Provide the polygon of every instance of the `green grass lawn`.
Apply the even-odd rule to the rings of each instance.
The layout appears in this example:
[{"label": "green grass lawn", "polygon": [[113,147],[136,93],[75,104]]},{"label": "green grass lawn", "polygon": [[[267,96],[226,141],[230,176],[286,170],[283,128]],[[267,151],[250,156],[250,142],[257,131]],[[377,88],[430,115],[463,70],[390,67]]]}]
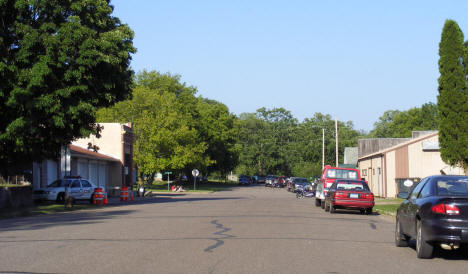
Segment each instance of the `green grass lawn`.
[{"label": "green grass lawn", "polygon": [[52,214],[60,212],[66,212],[79,210],[97,208],[97,206],[89,204],[74,204],[72,208],[67,208],[62,204],[39,204],[33,206],[21,208],[7,209],[0,209],[0,219],[19,217],[31,216],[40,215]]},{"label": "green grass lawn", "polygon": [[[183,182],[174,182],[169,185],[170,187],[173,185],[179,185],[183,187],[187,192],[191,193],[195,192],[200,193],[210,193],[218,191],[229,191],[232,187],[237,186],[237,182],[209,181],[210,182],[196,182],[196,190],[193,190],[194,186],[193,183]],[[148,190],[155,192],[168,192],[168,186],[167,182],[157,182],[146,188]],[[134,191],[137,190],[135,186]],[[173,192],[170,189],[169,192]]]},{"label": "green grass lawn", "polygon": [[376,204],[373,209],[377,212],[381,214],[389,215],[394,216],[396,215],[396,212],[400,204],[392,204],[378,205]]},{"label": "green grass lawn", "polygon": [[401,204],[404,200],[405,199],[397,198],[394,198],[390,199],[376,199],[375,202],[377,204]]},{"label": "green grass lawn", "polygon": [[377,213],[388,215],[395,216],[397,210],[400,205],[404,200],[405,199],[396,198],[392,198],[394,199],[376,199],[375,202],[374,211],[379,212]]}]

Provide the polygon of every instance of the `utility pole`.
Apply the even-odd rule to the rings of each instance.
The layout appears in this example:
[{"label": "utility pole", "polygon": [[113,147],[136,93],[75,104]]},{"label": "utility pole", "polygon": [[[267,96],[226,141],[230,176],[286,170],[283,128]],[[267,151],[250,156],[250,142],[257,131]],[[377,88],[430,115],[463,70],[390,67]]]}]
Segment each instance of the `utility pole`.
[{"label": "utility pole", "polygon": [[324,164],[325,150],[325,138],[324,140],[325,134],[325,130],[326,129],[322,128],[322,172],[324,168]]},{"label": "utility pole", "polygon": [[337,118],[335,118],[335,131],[336,143],[335,141],[336,145],[336,165],[338,168],[338,125]]}]

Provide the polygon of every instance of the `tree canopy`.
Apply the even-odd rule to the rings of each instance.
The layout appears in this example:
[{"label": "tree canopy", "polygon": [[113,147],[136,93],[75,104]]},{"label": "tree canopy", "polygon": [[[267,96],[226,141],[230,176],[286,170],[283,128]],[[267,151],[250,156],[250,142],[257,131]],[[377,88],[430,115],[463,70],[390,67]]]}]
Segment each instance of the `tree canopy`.
[{"label": "tree canopy", "polygon": [[132,122],[134,126],[134,132],[136,137],[134,153],[134,160],[141,175],[147,175],[150,179],[156,172],[175,171],[188,174],[194,167],[205,172],[214,170],[226,173],[233,168],[237,161],[234,121],[234,116],[230,114],[226,106],[218,102],[195,96],[197,89],[180,82],[180,75],[162,74],[155,71],[149,72],[145,71],[137,75],[132,99],[120,102],[109,108],[104,108],[98,111],[98,122]]},{"label": "tree canopy", "polygon": [[[239,116],[239,142],[242,147],[237,172],[251,175],[258,174],[267,174],[290,175],[307,177],[321,174],[322,152],[322,129],[325,129],[325,164],[335,164],[335,124],[330,115],[315,113],[312,118],[306,118],[301,124],[291,115],[290,111],[280,108],[267,109],[261,108],[255,113],[244,113]],[[345,122],[339,121],[339,154],[340,162],[343,161],[344,146],[356,146],[358,137],[364,134],[354,129],[351,121]]]},{"label": "tree canopy", "polygon": [[431,102],[422,105],[421,107],[415,107],[406,111],[392,110],[385,111],[379,119],[374,125],[374,129],[369,133],[369,137],[376,138],[406,138],[411,137],[412,131],[421,130],[435,130],[438,128],[439,120],[437,105]]},{"label": "tree canopy", "polygon": [[3,176],[9,170],[21,163],[57,157],[61,147],[75,138],[99,131],[95,124],[95,112],[97,108],[109,106],[121,100],[129,98],[132,82],[133,72],[130,68],[131,53],[135,52],[132,42],[134,32],[126,25],[121,23],[117,17],[112,16],[113,8],[106,0],[42,1],[2,0],[0,4],[0,78],[0,111],[2,115],[0,122],[0,164]]}]

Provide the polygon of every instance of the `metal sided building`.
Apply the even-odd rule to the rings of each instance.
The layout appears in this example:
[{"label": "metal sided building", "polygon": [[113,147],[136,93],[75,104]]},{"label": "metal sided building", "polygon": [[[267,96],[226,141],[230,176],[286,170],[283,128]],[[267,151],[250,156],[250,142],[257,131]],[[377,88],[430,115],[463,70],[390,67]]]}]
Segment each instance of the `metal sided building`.
[{"label": "metal sided building", "polygon": [[367,181],[371,190],[376,196],[383,197],[396,197],[399,192],[405,192],[411,190],[411,184],[417,183],[424,177],[443,173],[446,174],[460,175],[464,174],[463,168],[452,167],[442,161],[439,150],[438,132],[434,132],[429,134],[418,137],[396,145],[358,158],[358,168],[361,172],[361,176]]}]

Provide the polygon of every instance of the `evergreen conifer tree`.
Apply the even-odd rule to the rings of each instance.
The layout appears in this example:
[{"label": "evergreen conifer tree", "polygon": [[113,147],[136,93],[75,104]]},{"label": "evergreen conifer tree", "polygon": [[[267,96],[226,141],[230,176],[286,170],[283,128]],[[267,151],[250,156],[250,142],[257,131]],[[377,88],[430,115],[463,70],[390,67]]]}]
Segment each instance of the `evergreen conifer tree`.
[{"label": "evergreen conifer tree", "polygon": [[453,166],[458,165],[464,167],[466,173],[468,169],[468,109],[467,80],[466,78],[468,70],[464,65],[468,60],[465,60],[466,52],[463,42],[463,34],[456,22],[452,20],[446,20],[442,33],[441,40],[439,47],[439,66],[440,76],[438,80],[439,84],[438,107],[440,119],[439,126],[439,138],[441,157],[447,163]]}]

